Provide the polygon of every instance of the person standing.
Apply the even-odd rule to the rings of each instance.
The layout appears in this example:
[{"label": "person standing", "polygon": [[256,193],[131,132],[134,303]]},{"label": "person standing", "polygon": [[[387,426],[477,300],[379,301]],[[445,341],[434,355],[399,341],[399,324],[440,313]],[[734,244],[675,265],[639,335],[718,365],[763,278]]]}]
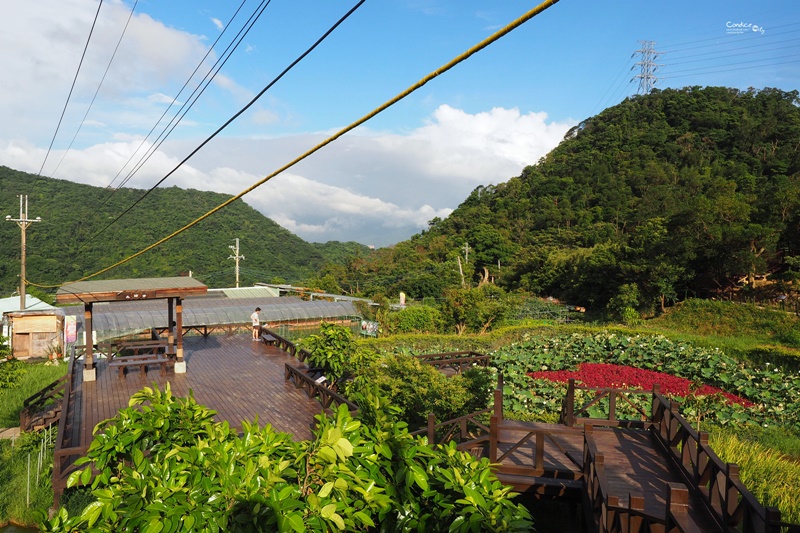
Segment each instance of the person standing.
[{"label": "person standing", "polygon": [[260,334],[260,311],[261,311],[260,307],[257,307],[254,312],[250,316],[252,324],[253,331],[252,336],[252,340],[259,340]]}]

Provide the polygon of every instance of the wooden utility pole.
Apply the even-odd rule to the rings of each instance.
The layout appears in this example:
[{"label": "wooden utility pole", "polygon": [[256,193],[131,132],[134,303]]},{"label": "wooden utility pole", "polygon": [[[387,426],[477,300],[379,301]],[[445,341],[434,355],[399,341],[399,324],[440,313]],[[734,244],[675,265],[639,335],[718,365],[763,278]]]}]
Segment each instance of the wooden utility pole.
[{"label": "wooden utility pole", "polygon": [[28,199],[27,195],[17,195],[20,200],[20,214],[18,219],[13,219],[11,215],[6,215],[6,220],[16,222],[21,229],[21,264],[19,290],[20,298],[20,310],[26,310],[26,230],[31,223],[41,221],[41,216],[34,219],[28,219]]}]

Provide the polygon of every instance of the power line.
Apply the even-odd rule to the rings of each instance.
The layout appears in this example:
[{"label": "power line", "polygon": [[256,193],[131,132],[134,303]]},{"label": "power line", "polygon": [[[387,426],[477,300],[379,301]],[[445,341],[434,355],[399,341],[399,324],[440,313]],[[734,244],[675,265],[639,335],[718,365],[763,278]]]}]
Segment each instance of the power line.
[{"label": "power line", "polygon": [[74,143],[91,110],[108,73],[122,41],[132,18],[136,7],[138,4],[138,0],[135,0],[134,4],[131,10],[125,25],[101,79],[89,105],[74,135],[57,166],[51,173],[51,177],[54,177]]},{"label": "power line", "polygon": [[75,74],[69,93],[60,117],[55,131],[39,171],[37,175],[41,175],[46,162],[58,133],[62,121],[73,92],[90,41],[99,15],[103,0],[100,0],[94,20],[81,57],[78,68]]},{"label": "power line", "polygon": [[[75,281],[82,281],[95,277],[111,270],[157,247],[196,225],[262,185],[271,179],[297,164],[405,98],[435,78],[453,68],[557,3],[560,0],[546,0],[496,32],[439,68],[429,74],[403,91],[344,128],[335,133],[320,143],[252,185],[186,225],[136,253],[94,273]],[[339,20],[320,40],[324,38],[366,1],[362,0]],[[55,286],[39,286],[45,288],[52,288]],[[300,57],[307,55],[310,50]]]},{"label": "power line", "polygon": [[[164,118],[177,101],[179,97],[189,84],[228,29],[238,15],[247,0],[242,0],[239,6],[214,42],[208,49],[203,57],[198,63],[194,70],[189,76],[184,84],[172,100],[167,106],[162,114],[140,144],[110,182],[108,187],[110,187],[136,155]],[[202,80],[198,83],[198,87],[202,84],[219,61],[219,58],[211,67]],[[103,203],[106,203],[110,197],[124,185],[124,183],[119,185]],[[189,101],[198,89],[196,87],[186,100]],[[129,179],[130,174],[126,177],[125,182]],[[180,110],[186,105],[185,101]],[[254,12],[258,11],[258,7]],[[176,115],[181,111],[179,110]]]},{"label": "power line", "polygon": [[320,44],[342,23],[363,4],[366,0],[361,0],[342,17],[330,28],[314,43],[279,74],[252,99],[242,108],[236,113],[192,151],[169,172],[148,190],[138,199],[102,229],[89,239],[87,244],[105,231],[134,208],[154,190],[175,172],[209,142],[255,103],[261,96],[281,79],[295,66],[316,48]]}]

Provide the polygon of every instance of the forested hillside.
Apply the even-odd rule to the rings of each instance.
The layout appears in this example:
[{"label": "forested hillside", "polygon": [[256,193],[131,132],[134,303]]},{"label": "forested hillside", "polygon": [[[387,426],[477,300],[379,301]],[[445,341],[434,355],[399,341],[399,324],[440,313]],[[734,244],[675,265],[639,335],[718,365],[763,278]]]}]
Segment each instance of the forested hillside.
[{"label": "forested hillside", "polygon": [[354,263],[341,286],[355,285],[389,293],[403,290],[412,297],[439,296],[445,287],[462,284],[460,270],[464,271],[464,284],[477,283],[486,272],[502,287],[564,298],[572,303],[600,308],[610,304],[647,310],[684,296],[707,296],[760,274],[780,275],[794,264],[796,272],[800,253],[800,114],[798,93],[771,89],[742,91],[716,87],[693,87],[632,97],[573,128],[556,150],[506,183],[479,187],[445,220],[433,219],[428,230],[390,249],[379,250],[370,260]]},{"label": "forested hillside", "polygon": [[[0,166],[0,214],[19,218],[19,194],[28,194],[29,218],[42,217],[41,222],[31,224],[27,233],[27,278],[36,284],[56,284],[76,279],[106,267],[136,252],[180,228],[228,199],[230,195],[175,188],[157,188],[120,220],[109,226],[116,217],[141,197],[144,191],[124,188],[113,194],[106,189],[28,174]],[[231,287],[235,282],[233,252],[230,248],[236,238],[240,238],[240,254],[246,257],[240,264],[240,285],[251,285],[255,282],[267,282],[276,277],[292,282],[300,282],[315,275],[326,263],[340,261],[350,248],[368,252],[367,247],[351,243],[332,243],[326,247],[305,242],[258,212],[239,199],[193,228],[149,252],[95,279],[111,278],[176,276],[190,273],[212,287]],[[7,220],[0,227],[0,296],[9,296],[17,287],[20,262],[20,228]]]}]

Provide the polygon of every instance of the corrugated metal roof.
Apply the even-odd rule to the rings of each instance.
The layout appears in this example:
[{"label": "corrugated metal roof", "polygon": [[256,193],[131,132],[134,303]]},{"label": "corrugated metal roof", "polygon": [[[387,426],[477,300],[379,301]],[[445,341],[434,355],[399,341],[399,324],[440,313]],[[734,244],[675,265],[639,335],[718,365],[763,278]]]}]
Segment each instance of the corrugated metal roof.
[{"label": "corrugated metal roof", "polygon": [[[54,309],[54,307],[27,293],[25,303],[26,307],[25,311],[36,310],[43,310]],[[0,314],[12,311],[19,311],[19,307],[20,299],[18,295],[14,297],[4,298],[0,299]]]},{"label": "corrugated metal roof", "polygon": [[166,277],[162,278],[143,278],[85,281],[65,284],[60,287],[56,294],[56,301],[60,303],[74,303],[78,301],[90,302],[105,301],[113,301],[121,293],[138,293],[130,299],[144,298],[146,293],[150,298],[163,298],[167,296],[175,296],[181,293],[187,294],[206,292],[207,286],[195,278],[188,277]]},{"label": "corrugated metal roof", "polygon": [[264,298],[279,297],[279,291],[270,287],[240,287],[236,288],[216,289],[209,289],[209,294],[220,290],[228,298],[234,299],[247,298]]}]

